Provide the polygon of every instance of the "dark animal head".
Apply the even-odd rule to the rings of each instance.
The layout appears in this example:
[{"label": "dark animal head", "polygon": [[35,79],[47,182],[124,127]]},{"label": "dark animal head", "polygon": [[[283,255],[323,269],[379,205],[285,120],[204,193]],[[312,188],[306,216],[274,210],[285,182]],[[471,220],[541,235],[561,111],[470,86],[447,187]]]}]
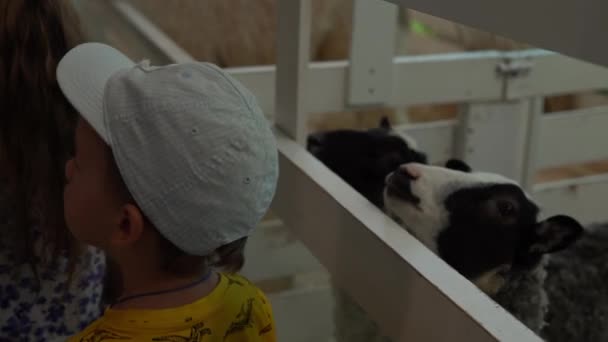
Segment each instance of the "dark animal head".
[{"label": "dark animal head", "polygon": [[555,216],[539,221],[539,209],[536,203],[513,181],[496,174],[473,172],[464,162],[452,160],[444,167],[428,166],[414,163],[402,165],[386,178],[385,207],[387,212],[429,248],[464,276],[471,280],[486,293],[493,295],[517,272],[531,270],[540,262],[543,255],[564,249],[576,241],[583,232],[582,226],[573,218],[566,216]]},{"label": "dark animal head", "polygon": [[381,208],[383,207],[383,199],[384,181],[387,175],[402,164],[411,162],[426,163],[426,156],[422,153],[412,149],[403,138],[394,134],[388,121],[385,117],[380,123],[379,127],[364,131],[350,130],[340,130],[310,134],[307,141],[307,149],[330,169],[375,205]]}]

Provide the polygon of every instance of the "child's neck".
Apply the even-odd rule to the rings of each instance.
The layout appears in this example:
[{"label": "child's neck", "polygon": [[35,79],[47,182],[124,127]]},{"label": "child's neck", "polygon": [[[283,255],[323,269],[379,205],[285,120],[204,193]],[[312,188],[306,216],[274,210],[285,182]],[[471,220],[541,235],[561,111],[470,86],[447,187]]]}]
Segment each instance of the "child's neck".
[{"label": "child's neck", "polygon": [[[146,267],[142,265],[134,265],[128,262],[116,263],[117,269],[109,272],[120,272],[120,276],[115,278],[120,279],[120,291],[112,306],[113,309],[164,309],[186,305],[206,296],[213,291],[219,280],[219,275],[213,272],[206,271],[191,275],[179,276],[164,272],[152,267]],[[141,296],[139,295],[160,292],[160,294]]]}]

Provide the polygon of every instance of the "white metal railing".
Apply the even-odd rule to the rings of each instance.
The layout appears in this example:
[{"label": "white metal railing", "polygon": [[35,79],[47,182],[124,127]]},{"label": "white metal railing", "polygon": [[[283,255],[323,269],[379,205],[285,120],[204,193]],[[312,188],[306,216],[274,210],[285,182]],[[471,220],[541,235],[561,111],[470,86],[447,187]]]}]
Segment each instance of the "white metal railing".
[{"label": "white metal railing", "polygon": [[[279,41],[278,72],[274,66],[234,68],[228,70],[255,93],[265,111],[275,118],[281,159],[281,178],[273,209],[347,291],[378,321],[382,329],[396,340],[451,340],[486,341],[495,340],[536,341],[536,337],[429,252],[416,240],[371,205],[306,152],[300,145],[306,133],[304,127],[306,113],[349,110],[349,104],[377,104],[378,99],[385,99],[382,105],[398,107],[419,104],[459,102],[466,103],[460,120],[400,126],[396,130],[414,137],[420,147],[438,162],[456,155],[471,162],[475,167],[504,173],[523,182],[532,190],[548,214],[558,212],[574,215],[585,223],[608,220],[608,214],[600,204],[608,194],[608,176],[604,175],[533,185],[531,177],[538,168],[597,159],[608,159],[608,153],[598,142],[604,138],[604,128],[608,126],[608,107],[542,116],[541,96],[602,88],[608,85],[608,70],[600,67],[542,50],[501,53],[496,51],[393,58],[390,67],[393,71],[389,97],[386,90],[378,90],[381,95],[353,99],[352,75],[369,71],[369,64],[382,60],[383,52],[373,56],[353,56],[354,62],[308,63],[308,42],[310,19],[310,0],[279,0]],[[149,40],[174,61],[192,60],[190,56],[130,6],[116,1],[118,10]],[[385,297],[379,298],[373,285],[361,280],[362,274],[382,285]],[[370,86],[380,89],[375,77],[361,77],[360,89]],[[512,144],[491,144],[500,133],[511,140]],[[458,12],[456,3],[449,4],[442,13]],[[499,73],[500,67],[517,71],[514,75]],[[364,53],[365,49],[354,47],[353,53]],[[448,2],[426,0],[429,5]]]}]

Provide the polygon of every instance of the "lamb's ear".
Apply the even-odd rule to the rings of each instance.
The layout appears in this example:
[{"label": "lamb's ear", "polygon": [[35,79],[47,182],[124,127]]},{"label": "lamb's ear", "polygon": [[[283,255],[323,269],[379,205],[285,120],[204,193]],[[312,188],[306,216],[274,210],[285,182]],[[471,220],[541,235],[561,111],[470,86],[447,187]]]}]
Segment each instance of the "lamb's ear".
[{"label": "lamb's ear", "polygon": [[467,164],[465,162],[458,159],[451,159],[446,162],[445,166],[446,168],[458,171],[469,173],[472,171],[472,168]]},{"label": "lamb's ear", "polygon": [[314,155],[318,152],[323,144],[323,142],[325,135],[322,133],[313,133],[315,134],[310,134],[307,138],[307,150]]},{"label": "lamb's ear", "polygon": [[388,131],[392,129],[392,127],[388,118],[389,117],[383,116],[385,117],[382,117],[379,123],[379,128],[383,129]]},{"label": "lamb's ear", "polygon": [[580,223],[570,216],[558,215],[549,218],[537,224],[534,231],[535,235],[534,240],[529,250],[530,253],[539,255],[559,251],[568,247],[578,240],[582,236],[584,229]]}]

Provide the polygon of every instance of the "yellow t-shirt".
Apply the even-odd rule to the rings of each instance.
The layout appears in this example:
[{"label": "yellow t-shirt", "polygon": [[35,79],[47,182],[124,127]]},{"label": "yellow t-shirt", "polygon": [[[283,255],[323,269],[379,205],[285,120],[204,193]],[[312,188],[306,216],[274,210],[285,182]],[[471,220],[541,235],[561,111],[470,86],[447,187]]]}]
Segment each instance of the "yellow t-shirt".
[{"label": "yellow t-shirt", "polygon": [[220,274],[220,280],[215,289],[207,296],[191,304],[175,308],[155,310],[106,310],[103,317],[93,323],[80,333],[73,337],[69,341],[91,342],[118,341],[160,341],[209,342],[221,341],[236,342],[256,341],[265,342],[276,342],[275,326],[270,303],[262,292],[245,278],[236,275]]}]

